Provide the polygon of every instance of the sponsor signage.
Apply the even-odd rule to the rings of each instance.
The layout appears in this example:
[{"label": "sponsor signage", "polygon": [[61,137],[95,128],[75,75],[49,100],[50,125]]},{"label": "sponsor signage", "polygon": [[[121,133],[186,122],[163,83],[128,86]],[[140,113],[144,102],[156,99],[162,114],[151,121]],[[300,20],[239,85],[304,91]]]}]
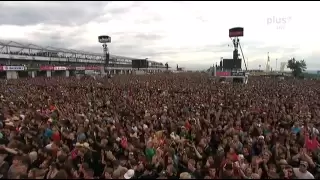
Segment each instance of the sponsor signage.
[{"label": "sponsor signage", "polygon": [[75,70],[80,70],[78,71],[85,70],[85,67],[76,67]]},{"label": "sponsor signage", "polygon": [[60,58],[50,57],[50,60],[53,61],[60,61]]},{"label": "sponsor signage", "polygon": [[54,66],[40,66],[40,70],[43,71],[50,71],[54,70]]},{"label": "sponsor signage", "polygon": [[0,58],[4,58],[9,59],[10,58],[9,54],[0,54]]},{"label": "sponsor signage", "polygon": [[245,72],[241,71],[236,72],[238,71],[233,71],[235,72],[231,72],[231,76],[245,76]]},{"label": "sponsor signage", "polygon": [[73,66],[67,66],[67,68],[66,66],[67,70],[75,70],[77,68]]},{"label": "sponsor signage", "polygon": [[3,66],[3,70],[6,71],[24,71],[26,68],[23,66]]},{"label": "sponsor signage", "polygon": [[111,41],[111,37],[106,35],[102,35],[98,37],[99,44],[100,43],[110,43]]},{"label": "sponsor signage", "polygon": [[221,72],[216,72],[216,76],[229,76],[232,74],[229,72],[223,72],[219,71]]},{"label": "sponsor signage", "polygon": [[69,58],[67,59],[71,62],[76,62],[77,61],[76,58]]},{"label": "sponsor signage", "polygon": [[23,60],[32,60],[32,56],[17,55],[16,55],[10,55],[11,60],[12,59]]},{"label": "sponsor signage", "polygon": [[54,69],[56,71],[60,71],[67,70],[67,67],[61,66],[55,66]]},{"label": "sponsor signage", "polygon": [[86,65],[85,70],[101,70],[101,67],[97,66],[87,66]]},{"label": "sponsor signage", "polygon": [[68,66],[70,67],[62,66],[40,66],[40,70],[43,71],[57,71],[74,70],[80,70],[78,71],[87,70],[101,70],[101,67],[99,66],[80,66],[76,67]]},{"label": "sponsor signage", "polygon": [[41,69],[38,67],[28,67],[27,70],[30,71],[39,71]]}]

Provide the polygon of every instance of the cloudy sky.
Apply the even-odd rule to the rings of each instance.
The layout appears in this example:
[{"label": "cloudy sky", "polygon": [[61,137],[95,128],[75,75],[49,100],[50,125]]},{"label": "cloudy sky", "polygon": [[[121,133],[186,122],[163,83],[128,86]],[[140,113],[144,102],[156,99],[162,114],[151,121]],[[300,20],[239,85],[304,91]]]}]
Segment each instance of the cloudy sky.
[{"label": "cloudy sky", "polygon": [[112,42],[109,46],[111,54],[139,58],[148,58],[155,61],[168,62],[173,68],[177,64],[188,69],[204,69],[219,61],[220,57],[232,58],[232,51],[231,42],[228,36],[228,29],[239,26],[244,27],[244,37],[240,40],[246,58],[248,59],[249,69],[258,69],[259,65],[264,69],[267,58],[267,52],[270,52],[271,64],[275,69],[278,58],[278,69],[281,63],[292,57],[306,60],[309,70],[320,70],[320,52],[319,48],[320,36],[316,35],[320,30],[318,23],[319,16],[317,13],[320,2],[205,2],[124,2],[91,2],[9,2],[1,1],[0,6],[0,39],[34,43],[40,45],[75,49],[96,52],[101,52],[102,46],[97,43],[97,36],[105,34],[112,37]]}]

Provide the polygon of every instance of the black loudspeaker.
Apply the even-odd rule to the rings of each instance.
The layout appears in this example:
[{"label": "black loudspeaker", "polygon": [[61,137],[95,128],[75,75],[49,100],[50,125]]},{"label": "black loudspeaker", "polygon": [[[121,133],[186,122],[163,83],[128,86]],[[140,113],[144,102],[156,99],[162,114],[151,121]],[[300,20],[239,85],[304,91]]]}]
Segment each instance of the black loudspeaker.
[{"label": "black loudspeaker", "polygon": [[216,71],[216,68],[212,68],[212,76],[214,76]]},{"label": "black loudspeaker", "polygon": [[103,50],[105,54],[105,66],[108,66],[109,65],[110,55],[109,50],[107,44],[103,44],[103,46],[102,44]]},{"label": "black loudspeaker", "polygon": [[237,60],[239,58],[238,54],[238,50],[236,48],[233,52],[233,60]]},{"label": "black loudspeaker", "polygon": [[232,59],[223,59],[223,64],[222,65],[224,66],[222,66],[224,70],[229,70],[233,69],[234,65],[234,60]]},{"label": "black loudspeaker", "polygon": [[140,68],[140,60],[132,60],[132,68]]},{"label": "black loudspeaker", "polygon": [[106,53],[105,62],[105,66],[108,66],[109,64],[110,56],[109,52]]},{"label": "black loudspeaker", "polygon": [[148,61],[146,60],[140,60],[141,68],[148,68]]}]

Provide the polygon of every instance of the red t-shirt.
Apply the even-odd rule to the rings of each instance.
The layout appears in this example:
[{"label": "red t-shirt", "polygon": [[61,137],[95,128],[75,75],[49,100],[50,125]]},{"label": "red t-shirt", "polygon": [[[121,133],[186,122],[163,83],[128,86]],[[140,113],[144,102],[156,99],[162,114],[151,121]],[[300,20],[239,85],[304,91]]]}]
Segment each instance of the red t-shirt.
[{"label": "red t-shirt", "polygon": [[122,148],[126,149],[128,146],[127,138],[126,137],[122,137],[121,140],[120,145],[121,143]]},{"label": "red t-shirt", "polygon": [[230,154],[232,161],[236,162],[237,160],[238,162],[239,158],[237,154],[235,153],[231,154]]},{"label": "red t-shirt", "polygon": [[[230,154],[229,152],[228,156],[231,157],[232,164],[237,161],[238,161],[238,155],[236,153]],[[224,168],[228,161],[225,159],[224,159],[221,164],[220,167],[222,169]],[[237,169],[235,167],[234,169],[234,176],[239,176],[239,173]],[[231,163],[230,161],[229,163]]]},{"label": "red t-shirt", "polygon": [[191,124],[187,121],[185,124],[185,128],[188,130],[190,130],[192,128]]},{"label": "red t-shirt", "polygon": [[60,137],[60,133],[59,132],[55,132],[52,136],[52,140],[56,142],[59,142],[61,138]]},{"label": "red t-shirt", "polygon": [[306,146],[307,150],[311,150],[312,151],[317,149],[319,145],[319,143],[316,138],[315,136],[313,139],[310,139],[308,135],[306,135],[305,138],[305,148]]},{"label": "red t-shirt", "polygon": [[54,105],[50,105],[50,110],[52,111],[56,110],[56,107]]}]

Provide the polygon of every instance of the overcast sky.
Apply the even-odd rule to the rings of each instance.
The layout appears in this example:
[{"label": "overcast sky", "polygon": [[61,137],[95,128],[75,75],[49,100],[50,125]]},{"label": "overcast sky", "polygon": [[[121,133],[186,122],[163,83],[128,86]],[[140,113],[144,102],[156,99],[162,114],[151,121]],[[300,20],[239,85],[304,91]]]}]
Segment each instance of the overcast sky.
[{"label": "overcast sky", "polygon": [[101,52],[102,48],[97,40],[97,36],[106,34],[112,37],[112,42],[109,46],[111,54],[139,58],[148,58],[155,61],[167,62],[174,67],[178,64],[188,69],[204,69],[219,61],[220,57],[232,58],[232,51],[231,42],[228,36],[228,29],[239,26],[244,27],[244,35],[241,39],[241,43],[245,56],[248,60],[249,69],[258,69],[259,65],[264,69],[267,58],[267,52],[270,52],[271,64],[274,69],[278,58],[278,69],[281,63],[292,57],[306,60],[309,70],[320,70],[320,53],[319,48],[320,36],[315,35],[320,31],[318,20],[320,16],[317,12],[320,6],[320,2],[220,2],[123,2],[91,2],[7,2],[1,1],[0,6],[0,39],[34,43],[41,45],[75,49],[96,52]]}]

